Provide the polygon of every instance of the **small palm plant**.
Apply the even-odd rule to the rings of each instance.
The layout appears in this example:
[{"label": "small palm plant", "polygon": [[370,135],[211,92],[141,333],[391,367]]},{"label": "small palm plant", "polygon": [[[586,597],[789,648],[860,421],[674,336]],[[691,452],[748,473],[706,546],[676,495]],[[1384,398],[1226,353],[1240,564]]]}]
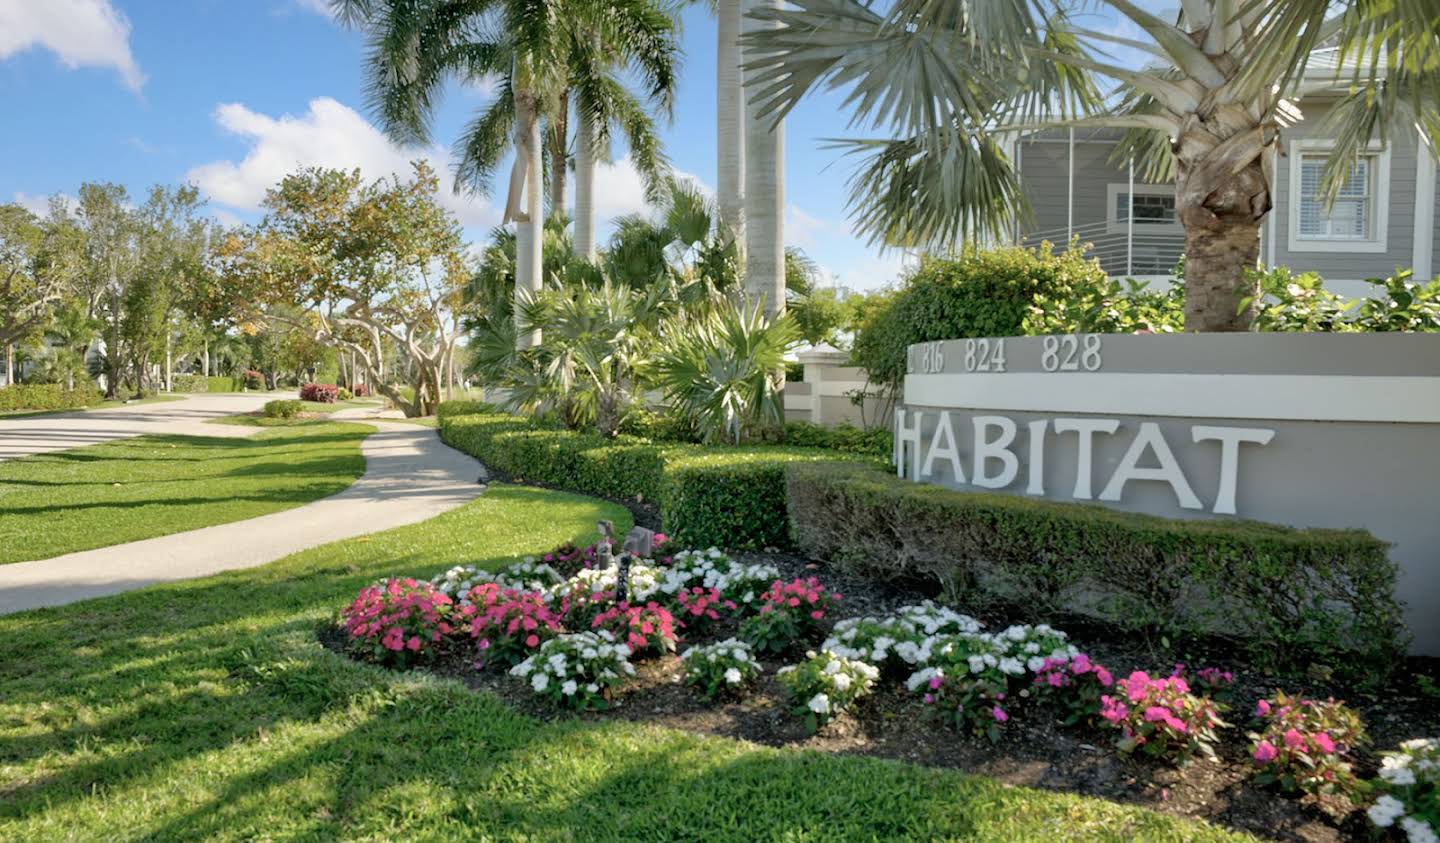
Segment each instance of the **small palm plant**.
[{"label": "small palm plant", "polygon": [[800,336],[791,317],[766,318],[763,300],[747,307],[727,300],[706,316],[677,320],[666,333],[655,364],[655,378],[676,411],[690,418],[707,442],[740,440],[783,425],[784,353]]}]

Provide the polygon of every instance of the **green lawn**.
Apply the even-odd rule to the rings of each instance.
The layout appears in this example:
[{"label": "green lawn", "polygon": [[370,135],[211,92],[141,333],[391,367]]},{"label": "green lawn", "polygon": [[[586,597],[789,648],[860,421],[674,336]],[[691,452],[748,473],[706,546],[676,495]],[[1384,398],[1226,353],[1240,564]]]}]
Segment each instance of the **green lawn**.
[{"label": "green lawn", "polygon": [[173,436],[149,436],[0,462],[0,564],[36,559],[260,516],[306,503],[345,489],[365,470],[359,444],[372,428],[362,425],[317,422],[271,428],[250,439]]},{"label": "green lawn", "polygon": [[456,563],[505,558],[592,536],[596,518],[611,518],[623,531],[630,521],[619,506],[557,492],[498,485],[473,503],[424,523],[306,551],[266,566],[0,620],[0,840],[591,840],[698,841],[906,839],[1023,840],[1241,840],[1245,837],[1124,805],[1000,785],[990,780],[880,760],[780,750],[620,722],[537,722],[456,682],[362,666],[322,649],[314,635],[361,586],[391,573],[428,574]]}]

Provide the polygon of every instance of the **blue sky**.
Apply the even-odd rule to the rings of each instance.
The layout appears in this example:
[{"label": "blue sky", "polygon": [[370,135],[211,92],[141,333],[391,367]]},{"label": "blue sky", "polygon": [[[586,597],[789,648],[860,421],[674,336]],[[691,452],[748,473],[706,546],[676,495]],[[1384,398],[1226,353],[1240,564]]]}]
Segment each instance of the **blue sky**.
[{"label": "blue sky", "polygon": [[[118,181],[138,196],[150,184],[193,181],[209,199],[211,211],[225,222],[254,221],[265,188],[299,165],[359,166],[372,178],[386,175],[423,156],[448,169],[448,148],[462,124],[485,100],[483,91],[451,88],[440,113],[433,148],[397,149],[371,124],[362,95],[363,36],[334,24],[316,0],[0,0],[0,96],[8,129],[0,134],[0,199],[40,208],[51,194],[73,195],[82,181]],[[811,96],[787,121],[787,242],[804,248],[839,284],[868,290],[892,281],[901,263],[899,254],[882,255],[853,236],[843,213],[849,164],[821,146],[821,139],[848,133],[837,96]],[[715,26],[704,6],[690,7],[683,19],[684,62],[674,122],[663,133],[675,169],[715,186]],[[602,218],[641,209],[640,184],[623,160],[600,174],[598,188]],[[477,242],[498,219],[502,199],[447,199]]]}]

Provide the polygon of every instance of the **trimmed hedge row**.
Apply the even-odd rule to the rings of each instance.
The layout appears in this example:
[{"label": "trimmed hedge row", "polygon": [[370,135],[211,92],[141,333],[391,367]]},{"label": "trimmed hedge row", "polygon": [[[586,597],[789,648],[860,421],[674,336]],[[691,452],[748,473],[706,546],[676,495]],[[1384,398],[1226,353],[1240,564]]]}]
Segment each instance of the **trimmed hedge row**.
[{"label": "trimmed hedge row", "polygon": [[204,393],[210,391],[209,379],[202,374],[173,374],[171,385],[172,391],[180,393]]},{"label": "trimmed hedge row", "polygon": [[27,410],[58,410],[77,409],[100,403],[103,399],[101,392],[92,385],[80,386],[70,391],[58,384],[15,384],[0,388],[0,412]]},{"label": "trimmed hedge row", "polygon": [[785,465],[795,462],[831,460],[837,456],[829,451],[769,446],[741,447],[710,447],[682,444],[659,444],[635,437],[604,438],[594,434],[544,428],[527,419],[496,412],[481,402],[442,402],[438,412],[442,441],[481,460],[487,466],[517,479],[613,499],[654,503],[659,506],[664,531],[682,544],[701,547],[713,545],[742,549],[790,545],[785,515]]},{"label": "trimmed hedge row", "polygon": [[1176,637],[1220,637],[1232,641],[1257,663],[1283,670],[1323,664],[1362,682],[1384,676],[1404,653],[1406,640],[1400,603],[1395,598],[1396,569],[1384,543],[1363,530],[1298,529],[1250,521],[1169,519],[1084,504],[1060,503],[1010,495],[965,492],[906,481],[879,470],[851,465],[827,464],[788,466],[786,496],[793,538],[803,551],[858,573],[879,578],[927,577],[938,581],[951,599],[972,609],[998,604],[1045,619],[1067,611],[1088,615],[1123,628]]}]

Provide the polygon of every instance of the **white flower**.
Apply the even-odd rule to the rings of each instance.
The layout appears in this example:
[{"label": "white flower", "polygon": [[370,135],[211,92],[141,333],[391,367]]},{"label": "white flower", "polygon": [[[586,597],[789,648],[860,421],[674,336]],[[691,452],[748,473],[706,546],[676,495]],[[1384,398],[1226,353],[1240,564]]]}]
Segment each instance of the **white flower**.
[{"label": "white flower", "polygon": [[524,678],[523,677],[528,676],[533,669],[534,665],[530,659],[526,659],[511,669],[510,674]]},{"label": "white flower", "polygon": [[831,704],[829,698],[823,693],[818,693],[808,702],[808,707],[817,714],[827,714],[831,709]]},{"label": "white flower", "polygon": [[969,668],[972,673],[981,673],[985,668],[985,661],[980,655],[971,655],[968,659]]},{"label": "white flower", "polygon": [[731,667],[724,672],[724,678],[727,683],[732,684],[739,684],[742,680],[741,672],[737,668]]},{"label": "white flower", "polygon": [[1399,786],[1406,786],[1416,784],[1416,778],[1413,771],[1407,767],[1391,767],[1387,766],[1380,769],[1380,777],[1388,783]]},{"label": "white flower", "polygon": [[1018,659],[1012,658],[1007,658],[999,662],[999,668],[1001,672],[1012,675],[1017,675],[1025,672],[1025,667]]},{"label": "white flower", "polygon": [[1367,815],[1376,826],[1384,828],[1392,825],[1394,821],[1405,813],[1405,805],[1398,800],[1387,794],[1379,797],[1373,806],[1367,810]]},{"label": "white flower", "polygon": [[549,684],[549,677],[544,673],[536,673],[531,680],[532,687],[536,693],[540,693],[546,690]]},{"label": "white flower", "polygon": [[837,674],[843,667],[842,663],[838,660],[833,659],[828,661],[822,670],[824,674],[829,675]]},{"label": "white flower", "polygon": [[568,680],[561,686],[562,693],[566,696],[573,696],[578,687],[577,683],[573,680]]},{"label": "white flower", "polygon": [[593,694],[598,693],[599,689],[598,685],[594,683],[590,683],[585,686],[586,692]]},{"label": "white flower", "polygon": [[852,683],[852,679],[848,674],[840,673],[833,676],[831,683],[836,690],[842,693],[849,690]]},{"label": "white flower", "polygon": [[1440,838],[1427,822],[1416,817],[1405,817],[1401,822],[1401,826],[1405,831],[1410,843],[1436,843]]},{"label": "white flower", "polygon": [[1032,672],[1038,672],[1044,667],[1045,659],[1039,656],[1033,656],[1026,662],[1026,667]]}]

